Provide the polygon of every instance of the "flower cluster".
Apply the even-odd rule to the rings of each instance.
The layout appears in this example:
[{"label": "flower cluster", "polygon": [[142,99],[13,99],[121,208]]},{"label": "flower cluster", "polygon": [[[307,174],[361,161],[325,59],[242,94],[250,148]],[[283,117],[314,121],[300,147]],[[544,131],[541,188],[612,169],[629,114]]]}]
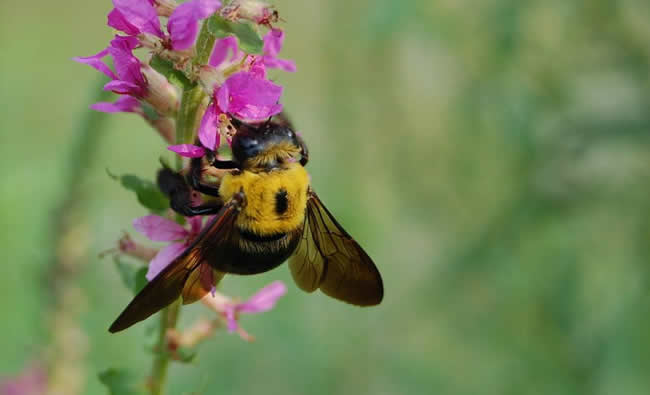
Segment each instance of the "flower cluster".
[{"label": "flower cluster", "polygon": [[[220,146],[222,136],[229,138],[228,126],[230,116],[253,122],[264,120],[282,111],[280,100],[282,87],[267,79],[267,69],[273,68],[293,72],[296,68],[294,62],[277,57],[284,42],[284,31],[272,26],[278,15],[267,3],[251,0],[234,0],[224,7],[219,0],[190,0],[178,5],[174,0],[113,0],[114,8],[109,12],[107,24],[118,31],[107,47],[92,56],[73,58],[79,62],[91,66],[111,79],[103,88],[121,96],[115,101],[95,103],[90,108],[104,112],[129,112],[142,115],[171,142],[170,122],[160,122],[160,118],[172,120],[176,118],[180,104],[179,88],[170,76],[180,74],[186,84],[202,87],[210,101],[203,115],[197,133],[201,146],[187,143],[174,145],[168,148],[184,157],[199,157],[205,154],[205,149],[214,150]],[[207,30],[213,44],[206,63],[197,62],[197,40],[200,22],[211,24]],[[148,52],[139,58],[134,52],[141,48]],[[103,61],[108,57],[112,58],[113,70]],[[268,30],[261,40],[258,35],[262,30]],[[167,18],[166,27],[160,22]]]},{"label": "flower cluster", "polygon": [[[276,69],[292,72],[296,70],[294,62],[278,57],[285,38],[284,31],[272,25],[278,21],[277,12],[266,3],[255,0],[232,0],[225,4],[218,0],[190,0],[180,3],[173,0],[112,0],[113,6],[107,17],[107,25],[117,32],[105,48],[91,56],[73,58],[78,62],[91,66],[109,78],[103,89],[120,95],[114,102],[102,102],[91,105],[92,109],[108,113],[124,112],[138,114],[146,120],[172,145],[167,148],[183,157],[200,157],[219,148],[223,137],[230,143],[231,117],[251,122],[263,121],[283,111],[280,102],[282,87],[268,79],[267,70]],[[126,235],[119,241],[119,252],[150,262],[145,278],[150,281],[189,246],[209,221],[199,217],[185,218],[185,226],[163,216],[149,215],[134,220],[134,228],[152,241],[169,243],[159,250],[140,245]],[[245,338],[250,339],[237,324],[238,314],[267,311],[287,291],[282,283],[272,283],[246,302],[238,303],[216,292],[213,286],[218,280],[211,268],[207,266],[201,269],[201,280],[212,285],[212,293],[205,297],[204,304],[218,313],[230,331],[237,331]],[[190,113],[196,121],[190,137],[179,132],[181,125],[187,126],[187,121],[180,118],[188,113],[189,104],[183,102],[184,92],[199,90],[199,97]]]}]

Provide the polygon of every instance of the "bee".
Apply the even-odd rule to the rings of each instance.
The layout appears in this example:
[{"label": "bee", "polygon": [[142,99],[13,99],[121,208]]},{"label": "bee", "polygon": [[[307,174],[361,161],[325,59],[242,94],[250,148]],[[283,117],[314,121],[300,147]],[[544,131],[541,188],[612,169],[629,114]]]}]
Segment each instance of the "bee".
[{"label": "bee", "polygon": [[[305,168],[309,158],[307,147],[301,137],[293,131],[285,117],[260,124],[249,124],[234,118],[230,121],[236,130],[232,140],[232,160],[221,160],[211,156],[208,164],[218,169],[227,169],[216,186],[202,180],[203,163],[201,158],[192,159],[189,173],[185,176],[164,167],[159,173],[157,181],[161,191],[169,197],[171,208],[184,216],[214,215],[186,250],[163,270],[139,292],[109,328],[112,333],[123,330],[147,318],[182,296],[184,304],[193,302],[208,294],[212,285],[201,280],[202,271],[212,269],[220,276],[226,274],[250,275],[269,271],[287,260],[291,274],[298,287],[307,292],[319,289],[328,296],[358,306],[378,305],[383,299],[383,285],[380,273],[370,257],[344,229],[325,206],[310,185],[310,178]],[[194,190],[213,197],[216,200],[197,206],[191,206],[191,195]]]}]

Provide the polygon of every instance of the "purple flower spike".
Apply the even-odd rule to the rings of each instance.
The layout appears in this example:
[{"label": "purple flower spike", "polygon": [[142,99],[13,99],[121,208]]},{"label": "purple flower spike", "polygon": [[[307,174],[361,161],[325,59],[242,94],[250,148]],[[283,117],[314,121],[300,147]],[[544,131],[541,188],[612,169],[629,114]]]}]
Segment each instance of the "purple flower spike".
[{"label": "purple flower spike", "polygon": [[215,12],[221,5],[220,1],[216,0],[190,0],[178,6],[172,13],[169,19],[167,27],[171,37],[173,50],[184,50],[189,48],[194,44],[198,31],[198,21],[206,18]]},{"label": "purple flower spike", "polygon": [[282,87],[258,76],[250,72],[243,71],[234,74],[228,78],[215,94],[217,103],[221,111],[225,113],[230,113],[240,118],[252,120],[263,120],[282,111],[282,105],[278,103],[280,97],[282,93]]},{"label": "purple flower spike", "polygon": [[259,290],[244,303],[232,304],[226,306],[225,313],[229,332],[233,332],[238,329],[237,318],[237,313],[246,313],[251,314],[265,312],[273,308],[279,298],[286,294],[287,290],[286,286],[280,281],[276,281]]},{"label": "purple flower spike", "polygon": [[139,102],[136,98],[126,95],[119,97],[114,103],[108,102],[99,102],[94,104],[89,107],[92,109],[101,112],[110,113],[127,112],[136,113],[140,113],[142,110]]},{"label": "purple flower spike", "polygon": [[164,37],[160,24],[157,13],[150,1],[134,0],[113,0],[114,8],[108,15],[108,25],[129,35],[134,36],[143,33],[149,33],[161,38]]},{"label": "purple flower spike", "polygon": [[154,258],[150,261],[149,265],[148,270],[145,276],[149,282],[154,279],[166,266],[180,255],[187,247],[185,243],[179,243],[171,243],[159,251]]},{"label": "purple flower spike", "polygon": [[108,48],[107,48],[94,55],[86,57],[74,57],[73,60],[83,64],[86,64],[103,73],[113,80],[119,78],[110,69],[101,59],[108,55]]},{"label": "purple flower spike", "polygon": [[264,42],[263,53],[264,51],[263,60],[264,65],[269,68],[278,68],[290,72],[296,72],[296,67],[294,62],[290,60],[276,58],[282,48],[284,39],[284,32],[280,29],[272,29],[263,38]]},{"label": "purple flower spike", "polygon": [[189,144],[183,144],[177,145],[168,146],[168,150],[174,152],[183,157],[194,158],[201,157],[205,155],[205,149],[201,147]]}]

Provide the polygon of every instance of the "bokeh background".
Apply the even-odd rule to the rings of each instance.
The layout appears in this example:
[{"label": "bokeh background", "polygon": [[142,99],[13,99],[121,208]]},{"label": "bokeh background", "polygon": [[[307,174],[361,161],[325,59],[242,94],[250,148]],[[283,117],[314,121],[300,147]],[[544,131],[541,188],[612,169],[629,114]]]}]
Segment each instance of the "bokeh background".
[{"label": "bokeh background", "polygon": [[[386,293],[382,306],[363,310],[335,302],[321,294],[305,295],[293,285],[286,266],[257,277],[226,277],[221,288],[225,293],[245,297],[272,280],[285,280],[290,290],[271,313],[243,318],[242,325],[258,339],[251,345],[223,332],[202,346],[193,365],[172,365],[168,393],[237,394],[647,394],[650,381],[650,4],[646,0],[538,1],[502,0],[472,1],[276,1],[288,35],[283,55],[297,61],[298,73],[275,73],[285,90],[283,101],[312,150],[311,172],[314,186],[331,210],[375,259],[384,277]],[[131,298],[110,260],[98,258],[125,230],[133,234],[131,219],[145,214],[132,195],[107,177],[105,169],[152,178],[166,145],[136,116],[123,114],[97,119],[95,131],[80,127],[90,115],[89,104],[98,99],[99,74],[69,58],[98,52],[112,36],[104,17],[111,8],[110,1],[1,1],[0,21],[0,250],[4,259],[0,271],[0,376],[8,378],[37,363],[64,367],[60,380],[71,394],[106,394],[96,374],[110,367],[126,368],[143,377],[150,371],[151,357],[143,343],[146,324],[112,336],[106,328]],[[181,327],[203,312],[200,305],[183,309]]]}]

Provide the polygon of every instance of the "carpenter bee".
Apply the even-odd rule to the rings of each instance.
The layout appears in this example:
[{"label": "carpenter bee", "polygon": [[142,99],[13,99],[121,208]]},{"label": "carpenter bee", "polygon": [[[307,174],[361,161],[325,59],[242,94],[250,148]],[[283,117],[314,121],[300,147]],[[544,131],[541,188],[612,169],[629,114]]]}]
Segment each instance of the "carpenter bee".
[{"label": "carpenter bee", "polygon": [[[227,273],[245,275],[260,273],[273,269],[288,259],[291,273],[297,285],[306,292],[312,292],[319,288],[327,295],[354,305],[370,306],[379,304],[383,297],[383,285],[379,271],[369,256],[335,219],[310,186],[310,178],[304,167],[309,159],[307,147],[301,137],[294,132],[286,119],[270,120],[261,124],[249,124],[233,118],[231,122],[236,131],[232,139],[232,160],[219,160],[212,155],[208,163],[218,169],[228,169],[216,185],[205,182],[202,177],[203,163],[201,158],[193,159],[188,174],[184,176],[165,167],[158,174],[158,186],[169,198],[172,209],[185,216],[215,215],[186,250],[141,290],[109,328],[110,333],[121,331],[161,310],[181,296],[184,303],[194,302],[209,292],[212,285],[201,280],[201,272],[208,268],[219,274]],[[191,191],[196,191],[215,197],[214,201],[198,206],[191,206]]]}]

